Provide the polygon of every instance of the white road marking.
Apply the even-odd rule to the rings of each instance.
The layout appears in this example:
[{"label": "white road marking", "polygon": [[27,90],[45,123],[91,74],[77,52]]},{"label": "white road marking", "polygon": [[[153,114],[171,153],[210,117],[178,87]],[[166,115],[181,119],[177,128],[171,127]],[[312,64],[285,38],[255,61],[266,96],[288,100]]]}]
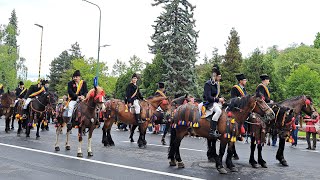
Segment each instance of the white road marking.
[{"label": "white road marking", "polygon": [[[180,149],[185,150],[194,151],[201,152],[205,152],[207,151],[197,149],[185,148],[181,148],[180,146]],[[166,148],[170,147],[166,145],[150,144],[148,142],[147,146],[151,145],[149,146],[163,147],[168,147]],[[129,141],[122,141],[120,142],[127,143],[132,143]]]},{"label": "white road marking", "polygon": [[147,169],[136,167],[129,166],[118,164],[105,162],[96,160],[80,158],[62,154],[59,154],[51,152],[35,149],[17,146],[8,144],[0,143],[1,146],[4,146],[18,149],[30,151],[35,152],[52,155],[55,156],[64,157],[66,158],[79,160],[94,163],[99,164],[116,167],[133,170],[151,173],[161,175],[179,178],[193,180],[205,180],[203,179],[190,176],[186,176],[177,174],[159,171],[155,170]]},{"label": "white road marking", "polygon": [[319,151],[312,150],[308,150],[307,149],[303,150],[300,151],[309,152],[319,153]]}]

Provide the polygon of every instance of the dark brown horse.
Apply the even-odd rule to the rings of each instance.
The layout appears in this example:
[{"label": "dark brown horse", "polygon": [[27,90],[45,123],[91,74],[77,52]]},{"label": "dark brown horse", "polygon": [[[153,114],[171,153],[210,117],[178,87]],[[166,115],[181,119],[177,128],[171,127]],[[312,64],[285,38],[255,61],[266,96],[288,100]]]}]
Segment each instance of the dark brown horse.
[{"label": "dark brown horse", "polygon": [[139,131],[140,135],[137,143],[140,148],[144,147],[145,149],[147,142],[145,139],[146,130],[150,121],[152,115],[159,106],[165,111],[170,110],[170,105],[166,97],[159,96],[149,97],[146,101],[140,101],[141,111],[141,117],[144,123],[137,125],[135,118],[133,113],[131,113],[126,105],[123,101],[116,99],[111,99],[106,102],[106,111],[104,121],[103,134],[102,139],[102,143],[106,146],[113,146],[114,144],[110,133],[113,122],[120,121],[128,125],[132,125],[130,132],[130,141],[134,143],[133,137],[134,131],[139,125]]},{"label": "dark brown horse", "polygon": [[176,160],[178,163],[178,167],[183,169],[184,165],[180,156],[180,151],[179,149],[181,141],[188,131],[188,128],[191,127],[196,135],[207,138],[209,147],[208,152],[214,157],[216,162],[216,166],[219,172],[224,174],[227,173],[222,164],[222,158],[225,152],[226,145],[228,145],[228,151],[226,163],[228,168],[232,171],[238,171],[232,162],[233,146],[239,133],[238,128],[238,123],[243,124],[244,122],[252,111],[265,116],[270,120],[274,118],[274,113],[271,109],[260,96],[258,93],[257,95],[244,97],[240,99],[233,99],[230,104],[228,108],[224,108],[220,117],[218,124],[218,130],[221,135],[220,138],[220,144],[219,157],[216,153],[216,143],[217,139],[212,139],[209,135],[210,127],[210,123],[206,118],[200,119],[200,115],[199,110],[197,106],[191,103],[186,104],[179,107],[178,108],[175,114],[174,119],[173,129],[171,131],[171,136],[169,152],[168,157],[170,159],[169,166],[176,166]]},{"label": "dark brown horse", "polygon": [[[90,90],[87,95],[85,100],[81,101],[74,111],[75,116],[75,120],[78,124],[78,138],[79,144],[77,154],[78,157],[83,157],[82,148],[82,136],[83,132],[87,127],[89,130],[88,141],[88,145],[87,150],[88,156],[93,156],[91,145],[92,139],[92,134],[96,126],[98,120],[96,117],[96,109],[105,110],[104,99],[105,94],[102,88],[100,87],[94,87],[96,88]],[[69,119],[70,118],[64,117],[63,118],[58,118],[59,121],[57,127],[56,132],[56,136],[55,151],[60,151],[59,144],[59,135],[63,126],[68,123]],[[68,127],[67,128],[67,134],[65,146],[66,150],[70,150],[69,139],[70,132],[72,128],[72,126]],[[63,108],[60,108],[60,110],[57,115],[59,117],[59,113],[60,115],[63,111]]]},{"label": "dark brown horse", "polygon": [[15,93],[13,92],[8,91],[7,93],[2,94],[1,98],[0,99],[0,118],[3,114],[5,117],[5,131],[7,134],[10,130],[10,123],[11,117],[13,113],[13,109],[15,100]]},{"label": "dark brown horse", "polygon": [[32,126],[34,127],[36,126],[37,127],[36,138],[37,139],[41,138],[40,137],[39,131],[42,121],[45,117],[47,107],[48,108],[52,108],[54,107],[56,102],[57,102],[58,97],[56,93],[54,92],[46,92],[41,95],[37,97],[32,99],[28,107],[29,111],[29,114],[27,118],[22,120],[25,121],[26,121],[26,137],[30,137],[30,130]]},{"label": "dark brown horse", "polygon": [[[255,114],[250,118],[251,122],[247,122],[250,124],[251,128],[251,144],[250,148],[251,150],[249,162],[252,166],[254,168],[258,168],[258,164],[260,164],[263,168],[267,168],[267,166],[266,162],[262,157],[262,149],[263,145],[265,142],[265,135],[268,130],[272,127],[278,130],[279,136],[279,137],[284,139],[290,136],[290,133],[292,129],[292,124],[294,121],[294,110],[287,107],[281,106],[277,104],[271,104],[272,109],[275,113],[276,114],[275,119],[272,120],[268,122],[264,120],[263,119],[259,114]],[[254,154],[256,147],[257,144],[258,154],[258,162],[254,159]],[[283,155],[283,150],[282,152],[282,157]]]},{"label": "dark brown horse", "polygon": [[22,120],[24,120],[23,117],[23,108],[24,102],[21,98],[19,101],[18,99],[16,106],[15,110],[16,110],[14,115],[15,119],[18,123],[18,128],[17,132],[18,136],[21,134],[23,122],[25,126],[25,121]]}]

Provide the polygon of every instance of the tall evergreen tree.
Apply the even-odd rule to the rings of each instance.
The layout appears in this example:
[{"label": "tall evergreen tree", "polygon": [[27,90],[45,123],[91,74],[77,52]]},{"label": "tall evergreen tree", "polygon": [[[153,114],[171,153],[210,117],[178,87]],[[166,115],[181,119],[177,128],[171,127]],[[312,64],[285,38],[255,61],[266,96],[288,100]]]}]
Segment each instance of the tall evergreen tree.
[{"label": "tall evergreen tree", "polygon": [[224,60],[222,64],[221,70],[223,82],[221,86],[222,87],[221,91],[224,97],[230,97],[230,91],[232,87],[236,82],[235,74],[239,73],[241,68],[242,61],[242,57],[239,46],[240,44],[240,36],[238,36],[238,32],[233,27],[230,32],[230,35],[226,44],[226,53],[224,57]]},{"label": "tall evergreen tree", "polygon": [[17,36],[19,35],[18,30],[18,22],[15,10],[13,10],[9,19],[9,23],[7,27],[6,28],[6,33],[5,44],[10,46],[16,49],[17,47]]},{"label": "tall evergreen tree", "polygon": [[316,39],[314,41],[314,48],[320,49],[320,33],[319,31],[316,35]]},{"label": "tall evergreen tree", "polygon": [[163,79],[165,80],[167,87],[167,91],[169,95],[188,93],[198,95],[195,68],[198,32],[194,30],[195,26],[195,21],[193,17],[194,13],[193,12],[195,7],[187,0],[154,0],[155,2],[153,6],[163,5],[164,10],[155,22],[157,24],[152,27],[156,30],[151,37],[153,44],[149,46],[152,53],[155,54],[159,51],[163,57],[164,69]]},{"label": "tall evergreen tree", "polygon": [[114,76],[118,77],[126,73],[128,67],[127,66],[125,63],[126,62],[120,61],[122,60],[117,59],[116,63],[113,65],[111,75]]},{"label": "tall evergreen tree", "polygon": [[131,58],[130,56],[129,65],[129,69],[130,69],[134,72],[138,72],[142,71],[145,65],[141,59],[135,55],[134,54]]}]

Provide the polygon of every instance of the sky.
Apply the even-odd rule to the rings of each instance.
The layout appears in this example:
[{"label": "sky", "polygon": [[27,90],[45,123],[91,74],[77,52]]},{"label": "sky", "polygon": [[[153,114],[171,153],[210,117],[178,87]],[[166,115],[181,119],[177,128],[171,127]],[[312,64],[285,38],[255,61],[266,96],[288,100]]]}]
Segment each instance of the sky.
[{"label": "sky", "polygon": [[[232,27],[236,29],[240,36],[240,50],[245,58],[256,48],[260,48],[265,51],[269,46],[278,45],[281,50],[295,43],[313,44],[316,33],[320,31],[320,25],[318,17],[320,1],[316,0],[188,0],[195,6],[194,17],[196,21],[196,28],[199,32],[198,44],[198,64],[202,62],[205,55],[210,57],[214,47],[218,47],[220,55],[225,53],[225,45]],[[20,46],[20,56],[26,58],[28,69],[28,80],[37,78],[39,65],[41,29],[33,24],[37,23],[44,26],[41,73],[42,78],[49,73],[49,63],[63,51],[69,49],[73,43],[78,42],[84,56],[97,58],[99,19],[99,13],[98,8],[81,0],[0,0],[0,24],[8,24],[12,9],[16,9],[20,34],[17,41]],[[100,6],[102,12],[101,25],[101,45],[107,44],[111,45],[100,49],[100,61],[106,62],[110,70],[117,59],[127,62],[131,56],[136,55],[146,62],[151,62],[154,55],[150,54],[147,45],[152,43],[150,37],[154,32],[152,25],[161,12],[163,8],[150,6],[153,0],[90,0]]]}]

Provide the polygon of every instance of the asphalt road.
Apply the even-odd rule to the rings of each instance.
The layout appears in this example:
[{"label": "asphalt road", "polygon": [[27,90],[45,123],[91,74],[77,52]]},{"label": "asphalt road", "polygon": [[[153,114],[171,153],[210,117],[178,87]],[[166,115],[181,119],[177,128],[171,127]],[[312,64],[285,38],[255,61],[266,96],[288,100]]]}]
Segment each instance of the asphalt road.
[{"label": "asphalt road", "polygon": [[[82,150],[84,154],[83,158],[76,157],[77,151],[77,134],[75,129],[71,137],[71,150],[67,152],[64,148],[65,136],[65,128],[64,134],[60,136],[60,152],[54,152],[55,133],[53,125],[50,125],[50,131],[45,131],[40,133],[41,137],[38,141],[35,137],[35,131],[31,131],[31,137],[27,139],[23,133],[19,138],[16,134],[16,129],[9,133],[5,133],[4,128],[4,122],[2,118],[0,121],[0,179],[8,180],[29,179],[35,180],[78,179],[128,179],[132,180],[139,179],[235,179],[270,179],[274,180],[279,179],[320,179],[319,165],[320,161],[320,152],[306,150],[306,141],[298,141],[298,146],[292,149],[288,143],[286,146],[285,153],[285,157],[289,164],[289,167],[282,167],[275,158],[277,147],[264,146],[263,155],[268,165],[267,169],[260,168],[254,169],[248,164],[249,156],[249,145],[242,142],[236,144],[240,160],[234,162],[239,169],[238,173],[230,173],[226,175],[220,175],[215,168],[215,164],[207,162],[206,153],[206,141],[203,139],[187,137],[183,139],[181,147],[181,155],[186,167],[183,170],[176,167],[169,167],[167,156],[168,146],[162,146],[160,142],[161,136],[151,134],[147,134],[148,145],[146,149],[139,149],[136,143],[129,143],[129,132],[119,131],[112,129],[113,139],[116,144],[114,147],[104,147],[101,141],[102,134],[101,129],[96,129],[93,136],[92,148],[94,157],[86,157],[87,141],[87,136],[84,137],[84,142],[82,146]],[[138,139],[138,133],[135,133],[134,139]],[[169,142],[169,136],[166,141]]]}]

